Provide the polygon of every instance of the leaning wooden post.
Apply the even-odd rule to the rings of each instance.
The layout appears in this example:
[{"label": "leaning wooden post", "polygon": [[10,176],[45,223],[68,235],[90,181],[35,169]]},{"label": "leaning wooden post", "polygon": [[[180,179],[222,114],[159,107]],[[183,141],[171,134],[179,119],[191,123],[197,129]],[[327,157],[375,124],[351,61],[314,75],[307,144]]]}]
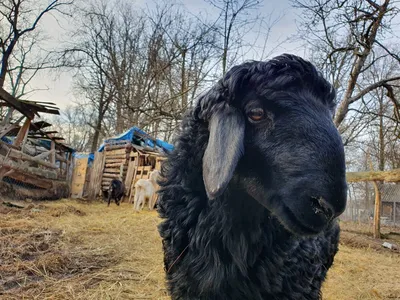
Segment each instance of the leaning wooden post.
[{"label": "leaning wooden post", "polygon": [[375,192],[375,199],[374,218],[374,238],[380,239],[381,238],[380,227],[381,204],[381,195],[378,184],[376,181],[373,181],[374,188]]},{"label": "leaning wooden post", "polygon": [[53,164],[55,164],[56,160],[55,142],[54,140],[51,140],[51,147],[50,151],[51,149],[50,156],[50,162]]},{"label": "leaning wooden post", "polygon": [[14,141],[13,145],[19,147],[20,147],[23,142],[25,141],[28,134],[31,122],[32,121],[28,118],[27,117],[23,125],[20,129]]}]

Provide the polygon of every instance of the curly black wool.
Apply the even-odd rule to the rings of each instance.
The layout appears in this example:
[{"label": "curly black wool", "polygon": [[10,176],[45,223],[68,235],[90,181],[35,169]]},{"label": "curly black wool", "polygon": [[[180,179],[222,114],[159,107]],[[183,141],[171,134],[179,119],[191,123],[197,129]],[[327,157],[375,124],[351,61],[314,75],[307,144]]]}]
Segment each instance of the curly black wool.
[{"label": "curly black wool", "polygon": [[322,284],[338,250],[339,230],[336,217],[343,212],[346,203],[345,160],[341,139],[332,121],[332,113],[335,106],[335,91],[312,64],[294,55],[284,54],[269,61],[263,62],[252,61],[232,68],[217,84],[201,97],[196,105],[184,118],[172,152],[162,166],[158,210],[163,221],[158,228],[162,238],[168,290],[173,299],[231,300],[240,299],[320,299]]}]

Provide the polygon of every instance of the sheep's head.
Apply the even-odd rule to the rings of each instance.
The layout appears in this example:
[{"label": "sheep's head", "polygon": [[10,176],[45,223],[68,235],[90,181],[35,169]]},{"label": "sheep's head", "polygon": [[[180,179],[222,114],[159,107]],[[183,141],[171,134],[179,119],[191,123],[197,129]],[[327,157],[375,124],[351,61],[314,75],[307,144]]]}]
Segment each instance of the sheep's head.
[{"label": "sheep's head", "polygon": [[266,62],[249,62],[232,68],[221,81],[200,99],[197,107],[198,117],[208,123],[209,139],[203,158],[203,178],[208,198],[212,200],[221,196],[233,177],[241,189],[266,208],[291,232],[301,235],[309,235],[318,234],[336,217],[345,211],[347,188],[345,178],[345,162],[343,145],[339,134],[332,120],[334,105],[335,91],[311,63],[292,55],[284,54]]}]

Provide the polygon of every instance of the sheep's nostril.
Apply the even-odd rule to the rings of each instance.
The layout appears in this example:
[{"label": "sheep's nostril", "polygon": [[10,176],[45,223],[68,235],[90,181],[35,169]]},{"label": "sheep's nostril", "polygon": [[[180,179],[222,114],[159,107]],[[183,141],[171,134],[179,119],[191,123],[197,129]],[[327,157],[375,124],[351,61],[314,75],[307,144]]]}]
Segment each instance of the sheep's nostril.
[{"label": "sheep's nostril", "polygon": [[314,210],[315,214],[322,214],[329,220],[331,220],[333,218],[334,214],[334,210],[330,204],[322,197],[311,197],[311,203]]}]

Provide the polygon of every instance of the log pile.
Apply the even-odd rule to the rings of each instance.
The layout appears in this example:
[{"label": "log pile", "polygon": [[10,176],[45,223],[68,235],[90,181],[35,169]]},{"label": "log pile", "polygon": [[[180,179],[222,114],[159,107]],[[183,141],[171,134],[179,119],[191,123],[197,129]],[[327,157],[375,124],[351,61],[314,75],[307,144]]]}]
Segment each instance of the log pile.
[{"label": "log pile", "polygon": [[110,183],[113,179],[121,177],[123,179],[125,178],[128,167],[129,161],[129,156],[132,149],[132,144],[128,141],[117,141],[112,144],[107,144],[104,149],[105,160],[104,163],[104,168],[101,185],[103,190],[107,189]]}]

